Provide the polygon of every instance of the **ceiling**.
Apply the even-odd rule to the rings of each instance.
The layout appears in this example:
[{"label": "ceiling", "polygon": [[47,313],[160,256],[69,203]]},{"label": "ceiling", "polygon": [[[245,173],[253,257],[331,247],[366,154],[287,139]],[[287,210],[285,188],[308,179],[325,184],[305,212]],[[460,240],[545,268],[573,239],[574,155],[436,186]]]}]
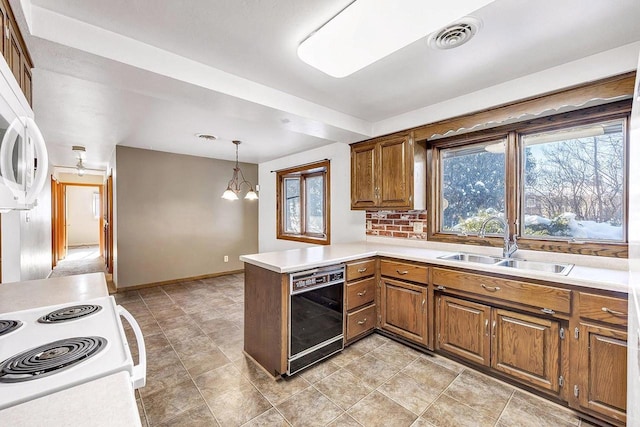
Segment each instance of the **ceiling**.
[{"label": "ceiling", "polygon": [[[241,139],[240,160],[258,163],[335,142],[352,142],[373,136],[375,125],[390,118],[640,40],[640,3],[636,0],[497,0],[472,14],[485,24],[474,40],[456,49],[440,51],[428,48],[426,37],[343,79],[332,78],[300,61],[295,53],[299,43],[348,4],[352,0],[217,0],[194,0],[187,2],[140,0],[12,0],[34,61],[34,112],[45,137],[54,165],[71,165],[74,161],[71,145],[86,145],[88,167],[105,168],[115,144],[224,159],[234,158],[232,139]],[[194,136],[201,131],[219,136],[218,142],[203,142]]]}]

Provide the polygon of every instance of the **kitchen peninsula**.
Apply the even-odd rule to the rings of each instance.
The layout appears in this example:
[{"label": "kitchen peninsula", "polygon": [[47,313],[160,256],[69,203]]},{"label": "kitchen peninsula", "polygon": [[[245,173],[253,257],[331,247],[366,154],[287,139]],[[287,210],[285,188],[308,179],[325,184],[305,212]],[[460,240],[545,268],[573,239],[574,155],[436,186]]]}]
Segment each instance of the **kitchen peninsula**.
[{"label": "kitchen peninsula", "polygon": [[[345,264],[343,314],[344,320],[344,345],[348,346],[375,330],[409,345],[431,351],[464,363],[478,370],[564,404],[585,414],[622,426],[626,418],[626,382],[626,314],[628,275],[624,262],[554,254],[554,259],[576,264],[565,274],[441,258],[457,252],[461,247],[424,243],[419,248],[381,243],[359,243],[322,246],[242,256],[245,266],[245,352],[275,377],[286,374],[290,341],[291,274],[307,270],[314,271]],[[541,262],[545,255],[521,250],[515,256]],[[470,251],[498,257],[496,248],[473,247]]]}]

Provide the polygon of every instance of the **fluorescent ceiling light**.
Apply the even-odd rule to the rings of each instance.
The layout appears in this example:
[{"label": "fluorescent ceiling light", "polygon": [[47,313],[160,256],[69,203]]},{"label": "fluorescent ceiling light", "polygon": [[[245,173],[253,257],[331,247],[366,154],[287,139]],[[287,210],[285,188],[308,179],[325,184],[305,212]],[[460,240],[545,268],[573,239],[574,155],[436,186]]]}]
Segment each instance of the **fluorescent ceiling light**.
[{"label": "fluorescent ceiling light", "polygon": [[297,55],[305,62],[331,76],[340,78],[347,76],[426,36],[436,30],[492,2],[494,0],[457,0],[452,2],[427,0],[356,0],[299,45]]}]

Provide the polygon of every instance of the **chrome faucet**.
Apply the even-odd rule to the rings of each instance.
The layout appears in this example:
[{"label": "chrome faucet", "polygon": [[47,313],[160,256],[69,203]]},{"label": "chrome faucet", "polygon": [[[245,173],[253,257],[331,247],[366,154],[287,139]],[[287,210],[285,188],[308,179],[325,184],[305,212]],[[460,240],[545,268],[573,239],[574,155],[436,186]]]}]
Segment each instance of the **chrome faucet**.
[{"label": "chrome faucet", "polygon": [[511,241],[511,236],[509,232],[509,228],[506,222],[502,217],[492,216],[485,220],[481,226],[478,237],[485,238],[485,230],[488,223],[492,221],[497,221],[503,226],[504,230],[504,237],[503,258],[510,258],[518,249],[516,235],[513,236],[513,241]]}]

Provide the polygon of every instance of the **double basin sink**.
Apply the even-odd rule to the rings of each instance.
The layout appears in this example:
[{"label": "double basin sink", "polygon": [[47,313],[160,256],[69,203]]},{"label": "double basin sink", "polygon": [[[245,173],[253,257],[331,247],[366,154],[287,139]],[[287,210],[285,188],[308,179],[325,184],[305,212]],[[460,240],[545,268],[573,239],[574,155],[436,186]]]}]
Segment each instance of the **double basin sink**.
[{"label": "double basin sink", "polygon": [[466,263],[477,263],[496,266],[512,268],[516,269],[552,273],[560,275],[567,275],[574,265],[572,264],[531,261],[509,258],[503,258],[477,254],[459,252],[438,257],[440,259],[458,261]]}]

